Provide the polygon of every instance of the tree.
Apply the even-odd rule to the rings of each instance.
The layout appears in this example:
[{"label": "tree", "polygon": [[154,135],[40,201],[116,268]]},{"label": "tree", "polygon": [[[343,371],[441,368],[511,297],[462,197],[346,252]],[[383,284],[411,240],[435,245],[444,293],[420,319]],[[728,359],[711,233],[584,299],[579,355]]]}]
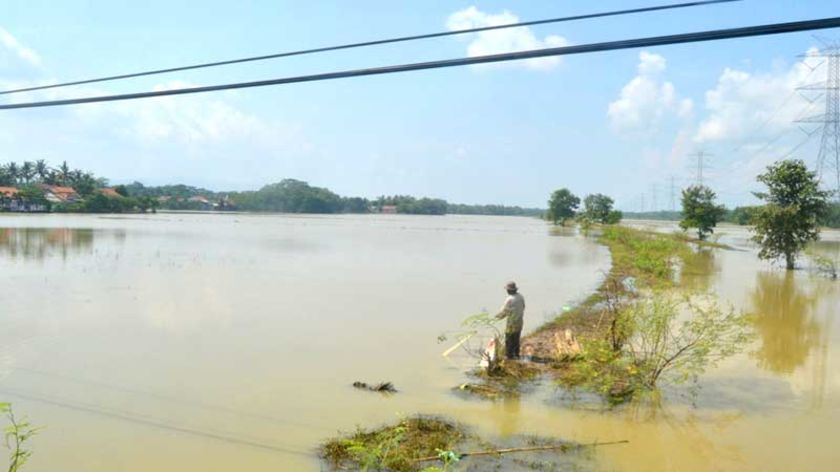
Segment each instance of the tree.
[{"label": "tree", "polygon": [[67,185],[70,178],[70,169],[66,161],[63,161],[61,165],[58,170],[60,178],[61,185]]},{"label": "tree", "polygon": [[34,166],[30,161],[26,161],[21,165],[19,173],[21,179],[22,178],[25,183],[30,183],[34,175],[35,169],[34,171]]},{"label": "tree", "polygon": [[548,202],[548,217],[554,224],[558,224],[558,220],[562,226],[569,219],[574,217],[580,204],[580,199],[568,190],[564,188],[553,192]]},{"label": "tree", "polygon": [[114,187],[114,191],[120,195],[124,197],[127,197],[131,195],[125,185],[118,185]]},{"label": "tree", "polygon": [[693,185],[682,191],[682,219],[679,224],[682,229],[697,228],[698,239],[704,240],[708,234],[714,233],[713,229],[719,221],[721,221],[725,213],[724,207],[715,204],[716,194],[710,188],[700,185]]},{"label": "tree", "polygon": [[49,173],[49,168],[47,165],[45,160],[40,159],[35,162],[34,167],[34,172],[43,183]]},{"label": "tree", "polygon": [[604,224],[614,224],[619,222],[623,216],[621,212],[613,209],[614,200],[608,196],[601,194],[592,194],[585,197],[583,201],[584,205],[583,215],[587,220],[597,222]]},{"label": "tree", "polygon": [[20,176],[20,172],[19,168],[15,162],[10,162],[6,168],[9,177],[11,181],[12,185],[16,185]]},{"label": "tree", "polygon": [[808,243],[819,239],[819,222],[828,212],[828,201],[832,192],[820,190],[816,173],[809,171],[802,160],[784,160],[767,167],[767,171],[756,178],[768,187],[768,192],[758,192],[754,194],[767,203],[755,213],[754,241],[760,245],[759,257],[763,259],[776,259],[784,256],[787,270],[794,270],[796,256]]}]

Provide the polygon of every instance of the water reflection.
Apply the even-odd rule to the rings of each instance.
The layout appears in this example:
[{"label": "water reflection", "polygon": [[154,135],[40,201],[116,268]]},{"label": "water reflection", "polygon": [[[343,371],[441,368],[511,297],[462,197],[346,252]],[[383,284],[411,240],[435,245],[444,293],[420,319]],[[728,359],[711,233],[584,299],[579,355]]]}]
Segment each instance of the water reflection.
[{"label": "water reflection", "polygon": [[[0,256],[5,256],[13,259],[18,258],[40,260],[50,257],[60,256],[63,260],[69,255],[90,252],[94,239],[94,231],[90,229],[62,228],[0,228]],[[115,235],[119,238],[125,238],[124,230],[122,235]]]},{"label": "water reflection", "polygon": [[699,248],[683,258],[683,263],[680,272],[680,284],[687,289],[693,291],[704,292],[709,291],[715,274],[720,270],[715,257],[714,250],[709,248]]},{"label": "water reflection", "polygon": [[752,300],[756,317],[756,329],[763,341],[756,355],[760,366],[775,373],[789,374],[805,363],[811,351],[818,346],[821,340],[822,325],[815,317],[813,313],[819,299],[813,294],[809,294],[797,286],[793,273],[787,271],[783,273],[773,273],[761,272],[757,274],[757,286],[752,295]]}]

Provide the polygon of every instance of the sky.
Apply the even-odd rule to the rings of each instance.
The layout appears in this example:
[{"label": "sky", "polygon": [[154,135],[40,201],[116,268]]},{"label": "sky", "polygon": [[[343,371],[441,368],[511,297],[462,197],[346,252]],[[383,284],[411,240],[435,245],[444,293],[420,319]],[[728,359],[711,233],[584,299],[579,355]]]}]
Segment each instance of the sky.
[{"label": "sky", "polygon": [[[754,203],[755,176],[778,158],[799,158],[816,167],[820,136],[818,125],[795,123],[799,117],[822,114],[824,104],[817,93],[795,91],[798,86],[826,80],[824,60],[800,56],[821,47],[820,37],[840,40],[840,31],[834,30],[600,53],[185,96],[40,109],[0,111],[0,162],[44,159],[55,166],[64,161],[122,184],[137,180],[149,185],[185,183],[217,190],[254,189],[285,178],[299,179],[346,195],[370,197],[386,194],[413,194],[466,203],[492,203],[544,207],[551,191],[565,186],[577,194],[605,193],[623,210],[667,210],[678,204],[678,190],[696,181],[696,152],[706,152],[703,179],[727,206]],[[667,0],[537,2],[428,0],[422,2],[358,1],[98,1],[4,0],[0,20],[0,90],[365,40],[661,4]],[[320,72],[836,16],[840,13],[836,0],[744,0],[737,3],[448,37],[0,97],[5,103],[249,81]]]}]

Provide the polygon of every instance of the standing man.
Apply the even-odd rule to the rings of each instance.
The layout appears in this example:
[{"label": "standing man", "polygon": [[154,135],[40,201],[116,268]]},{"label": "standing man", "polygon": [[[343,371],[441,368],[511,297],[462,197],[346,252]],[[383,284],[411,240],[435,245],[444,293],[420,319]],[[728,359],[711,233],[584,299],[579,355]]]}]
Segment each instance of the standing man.
[{"label": "standing man", "polygon": [[518,293],[518,289],[515,282],[510,281],[505,287],[508,296],[502,306],[500,311],[496,316],[498,319],[507,318],[506,326],[505,343],[506,358],[511,359],[516,359],[519,357],[521,332],[523,327],[523,322],[525,306],[525,301],[523,296]]}]

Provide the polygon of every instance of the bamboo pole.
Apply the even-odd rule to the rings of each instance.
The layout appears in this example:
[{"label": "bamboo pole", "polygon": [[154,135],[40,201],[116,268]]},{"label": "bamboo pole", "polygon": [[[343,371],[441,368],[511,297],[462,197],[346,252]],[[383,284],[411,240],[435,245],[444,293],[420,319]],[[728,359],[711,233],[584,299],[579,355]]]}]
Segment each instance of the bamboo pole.
[{"label": "bamboo pole", "polygon": [[[508,453],[545,451],[568,448],[570,449],[577,448],[592,447],[610,445],[624,444],[629,443],[629,439],[609,442],[598,442],[587,444],[571,444],[569,443],[557,445],[501,449],[493,450],[468,452],[460,454],[459,457],[495,455],[499,455]],[[414,459],[413,462],[423,462],[439,460],[439,455]]]}]

